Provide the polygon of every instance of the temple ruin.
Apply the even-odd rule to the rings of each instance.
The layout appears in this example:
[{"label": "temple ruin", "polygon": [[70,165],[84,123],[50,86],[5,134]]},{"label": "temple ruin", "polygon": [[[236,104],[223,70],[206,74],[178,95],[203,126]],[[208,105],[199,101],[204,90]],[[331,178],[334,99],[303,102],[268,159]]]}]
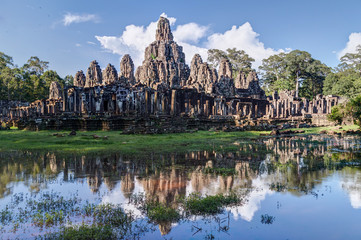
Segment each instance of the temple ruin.
[{"label": "temple ruin", "polygon": [[95,60],[91,62],[86,72],[79,71],[75,74],[73,86],[62,88],[59,83],[53,82],[50,87],[49,98],[35,101],[27,106],[15,106],[2,107],[0,114],[0,120],[10,122],[22,128],[33,129],[121,129],[127,132],[157,133],[166,132],[176,132],[195,127],[207,129],[214,127],[231,126],[242,128],[249,126],[266,126],[277,120],[309,121],[322,126],[326,121],[326,115],[331,112],[331,107],[339,103],[338,96],[317,96],[313,101],[297,97],[294,91],[275,92],[272,96],[266,96],[259,84],[259,80],[256,72],[252,71],[246,75],[244,72],[233,73],[231,63],[225,59],[220,62],[218,71],[212,67],[197,54],[193,58],[189,67],[185,62],[185,55],[182,48],[173,40],[173,36],[168,19],[160,17],[154,41],[145,50],[143,64],[136,69],[129,54],[124,55],[120,62],[120,74],[113,65],[109,64],[103,71]]}]

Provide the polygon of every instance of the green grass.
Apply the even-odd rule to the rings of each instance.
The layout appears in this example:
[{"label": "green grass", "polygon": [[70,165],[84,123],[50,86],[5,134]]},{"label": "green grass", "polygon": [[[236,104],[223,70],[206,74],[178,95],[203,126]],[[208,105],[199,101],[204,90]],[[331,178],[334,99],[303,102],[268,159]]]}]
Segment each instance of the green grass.
[{"label": "green grass", "polygon": [[[138,134],[130,135],[124,135],[117,131],[103,131],[77,132],[77,136],[68,136],[69,131],[41,131],[37,132],[22,130],[8,130],[4,131],[0,131],[0,151],[13,150],[31,150],[69,152],[80,153],[105,151],[107,152],[116,151],[130,154],[150,152],[179,152],[220,149],[227,148],[232,148],[236,149],[238,147],[231,144],[235,139],[242,138],[257,138],[261,133],[265,134],[266,132],[246,131],[248,132],[217,132],[201,131],[193,133],[162,134],[150,135],[142,135]],[[53,136],[54,133],[64,134],[64,137]],[[95,133],[102,138],[96,139],[92,138]],[[103,139],[104,136],[108,136],[108,140]]]},{"label": "green grass", "polygon": [[231,193],[228,195],[219,194],[212,196],[208,196],[202,197],[201,194],[196,193],[192,193],[191,195],[184,199],[184,208],[188,214],[193,215],[211,215],[221,213],[224,207],[226,206],[240,204],[241,200],[235,193]]},{"label": "green grass", "polygon": [[80,227],[74,226],[66,227],[57,233],[49,235],[43,238],[47,239],[51,239],[78,240],[100,240],[105,239],[103,240],[112,239],[116,239],[116,237],[112,230],[112,227],[108,225],[103,226],[99,226],[91,225],[92,226],[84,225],[78,226]]},{"label": "green grass", "polygon": [[[236,140],[241,139],[257,138],[261,135],[266,135],[270,131],[253,131],[231,132],[201,131],[193,133],[185,133],[145,135],[138,134],[130,135],[124,135],[117,131],[101,131],[77,132],[77,136],[68,136],[69,131],[44,131],[8,130],[4,130],[0,132],[0,151],[15,150],[28,150],[51,151],[56,151],[64,153],[83,153],[98,152],[102,151],[107,152],[122,152],[126,154],[131,154],[153,152],[161,153],[170,152],[180,152],[210,150],[222,150],[226,151],[236,150],[238,147],[232,143]],[[316,134],[321,132],[322,130],[340,132],[344,130],[357,130],[359,127],[355,125],[343,126],[341,130],[336,127],[322,127],[298,129],[299,130],[305,130],[305,134]],[[54,133],[64,134],[64,137],[53,136]],[[91,136],[95,134],[101,137],[99,139],[95,139]],[[107,140],[102,138],[108,136]]]},{"label": "green grass", "polygon": [[233,168],[210,168],[208,167],[204,169],[203,172],[207,174],[213,174],[226,176],[233,175],[237,173],[235,169]]},{"label": "green grass", "polygon": [[344,125],[343,124],[342,129],[339,129],[340,126],[335,126],[319,127],[307,128],[291,129],[294,130],[305,130],[305,133],[303,134],[318,134],[322,131],[330,131],[341,132],[345,130],[356,130],[361,128],[357,125]]},{"label": "green grass", "polygon": [[176,222],[180,219],[180,215],[177,211],[177,210],[160,203],[153,203],[149,204],[149,202],[146,207],[147,209],[147,215],[150,220],[158,223],[165,222]]}]

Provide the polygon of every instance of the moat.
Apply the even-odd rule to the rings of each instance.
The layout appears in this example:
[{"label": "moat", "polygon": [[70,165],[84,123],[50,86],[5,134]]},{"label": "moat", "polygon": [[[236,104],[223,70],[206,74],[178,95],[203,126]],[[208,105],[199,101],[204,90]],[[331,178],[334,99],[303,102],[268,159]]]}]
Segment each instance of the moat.
[{"label": "moat", "polygon": [[[221,150],[165,153],[161,154],[128,155],[120,152],[112,152],[100,154],[65,154],[50,152],[22,151],[0,152],[0,239],[26,239],[41,238],[69,226],[97,224],[101,215],[102,222],[107,217],[100,214],[98,206],[116,208],[120,211],[108,211],[116,216],[121,211],[133,216],[127,230],[112,229],[122,237],[129,239],[236,239],[242,238],[251,239],[360,239],[361,189],[361,136],[333,136],[319,134],[313,135],[284,136],[280,138],[272,137],[261,137],[253,139],[240,138],[232,144],[238,147],[236,151]],[[197,196],[237,196],[238,200],[223,206],[217,212],[198,214],[188,210],[182,199]],[[145,210],[141,203],[151,199],[158,206],[164,206],[179,215],[161,220]],[[94,212],[99,213],[95,218]]]}]

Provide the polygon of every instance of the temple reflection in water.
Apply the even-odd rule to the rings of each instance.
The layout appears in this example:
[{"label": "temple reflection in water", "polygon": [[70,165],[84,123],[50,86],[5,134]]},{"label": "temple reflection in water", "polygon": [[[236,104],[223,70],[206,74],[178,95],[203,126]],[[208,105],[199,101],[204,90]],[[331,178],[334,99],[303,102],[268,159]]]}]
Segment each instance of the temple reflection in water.
[{"label": "temple reflection in water", "polygon": [[[37,192],[45,188],[53,181],[69,182],[74,181],[88,185],[91,192],[97,193],[101,187],[105,188],[110,192],[102,201],[125,204],[130,196],[135,193],[144,192],[146,196],[175,208],[178,206],[177,199],[195,192],[211,195],[232,191],[241,192],[247,200],[243,205],[230,209],[234,218],[240,217],[247,221],[251,221],[261,202],[267,194],[271,194],[275,191],[286,191],[296,195],[301,195],[309,192],[326,177],[336,170],[337,166],[330,166],[334,158],[352,161],[360,158],[360,139],[356,137],[329,137],[314,135],[283,138],[269,138],[233,142],[240,150],[233,152],[199,151],[195,152],[167,154],[152,154],[136,157],[113,153],[102,155],[86,155],[82,156],[62,155],[53,153],[15,152],[0,153],[0,198],[10,195],[14,185],[21,180],[30,192]],[[344,168],[340,173],[343,178],[342,187],[349,193],[351,204],[355,208],[361,208],[361,174],[351,168]],[[207,173],[206,169],[222,169],[234,169],[234,174],[215,174]],[[166,223],[159,226],[163,235],[171,230],[171,223]],[[350,180],[350,171],[355,171]],[[133,206],[125,206],[131,209]]]}]

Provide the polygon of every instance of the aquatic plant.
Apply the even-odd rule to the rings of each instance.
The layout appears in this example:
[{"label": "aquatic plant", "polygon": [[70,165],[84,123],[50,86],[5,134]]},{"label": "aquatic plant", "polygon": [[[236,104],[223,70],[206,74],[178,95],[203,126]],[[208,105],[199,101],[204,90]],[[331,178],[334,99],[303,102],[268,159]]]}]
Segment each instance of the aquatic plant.
[{"label": "aquatic plant", "polygon": [[191,194],[183,200],[183,206],[187,214],[196,215],[213,214],[217,214],[222,212],[222,207],[238,204],[241,202],[241,199],[233,192],[228,195],[219,194],[212,196],[208,195],[203,197],[200,193],[193,193]]},{"label": "aquatic plant", "polygon": [[271,224],[275,221],[275,217],[271,216],[267,214],[263,214],[265,215],[261,215],[261,223],[264,224]]}]

